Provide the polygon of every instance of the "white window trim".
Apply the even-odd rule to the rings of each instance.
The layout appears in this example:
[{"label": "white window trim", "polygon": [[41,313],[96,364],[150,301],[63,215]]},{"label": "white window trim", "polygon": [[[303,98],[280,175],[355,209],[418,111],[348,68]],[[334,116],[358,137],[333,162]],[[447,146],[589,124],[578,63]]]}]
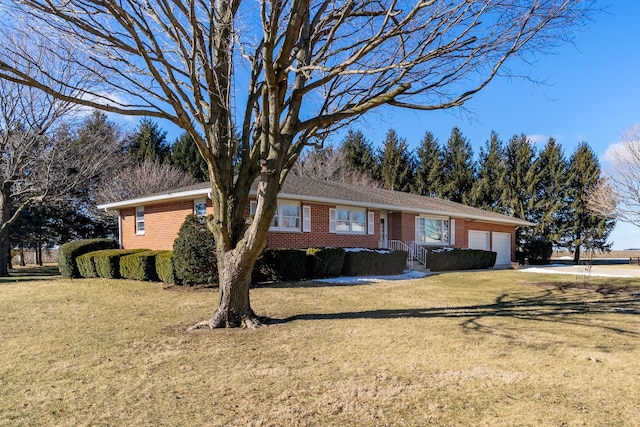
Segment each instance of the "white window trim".
[{"label": "white window trim", "polygon": [[[348,206],[336,206],[336,208],[329,208],[329,228],[331,233],[349,235],[367,235],[367,223],[368,221],[367,210],[363,208],[352,207]],[[349,211],[349,230],[337,230],[338,218],[338,211]],[[364,213],[365,215],[362,231],[353,231],[353,225],[354,221],[350,218],[352,218],[352,212]]]},{"label": "white window trim", "polygon": [[[272,231],[295,232],[301,232],[303,225],[303,208],[299,202],[286,200],[277,200],[276,216],[281,219],[283,216],[282,214],[283,206],[294,206],[298,208],[298,227],[285,227],[279,226],[280,227],[270,226],[269,230]],[[250,203],[250,215],[254,216],[257,209],[257,201],[253,200]]]},{"label": "white window trim", "polygon": [[[201,217],[206,216],[206,198],[202,198],[198,199],[195,199],[194,202],[193,211],[194,215]],[[204,204],[205,208],[205,210],[203,214],[199,215],[197,211],[196,206],[200,204]]]},{"label": "white window trim", "polygon": [[[447,245],[453,245],[455,240],[454,238],[452,242],[452,231],[455,232],[455,225],[452,220],[448,217],[429,216],[425,215],[420,215],[415,217],[415,243],[422,245],[432,245],[436,246]],[[419,238],[419,229],[418,225],[421,218],[428,219],[439,220],[440,224],[441,240],[438,242],[421,242]],[[447,233],[445,233],[445,222],[448,222],[448,228]]]},{"label": "white window trim", "polygon": [[311,206],[306,205],[302,207],[302,231],[305,232],[311,232],[312,223],[311,214]]},{"label": "white window trim", "polygon": [[[144,211],[144,207],[136,207],[135,210],[134,221],[135,219],[135,234],[138,235],[144,235],[145,233],[145,222]],[[142,214],[142,218],[141,221],[138,217],[139,212],[143,213]],[[139,224],[142,224],[142,230],[139,229]]]}]

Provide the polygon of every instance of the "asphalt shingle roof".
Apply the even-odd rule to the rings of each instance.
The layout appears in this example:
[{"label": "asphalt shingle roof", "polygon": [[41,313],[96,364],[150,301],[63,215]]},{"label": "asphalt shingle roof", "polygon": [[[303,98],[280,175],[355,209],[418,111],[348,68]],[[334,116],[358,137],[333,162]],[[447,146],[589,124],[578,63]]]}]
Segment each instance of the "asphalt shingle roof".
[{"label": "asphalt shingle roof", "polygon": [[[278,197],[292,199],[349,205],[354,205],[382,209],[448,216],[454,216],[522,226],[528,226],[534,224],[505,215],[434,197],[429,197],[372,187],[299,176],[291,174],[286,180]],[[118,209],[124,207],[140,206],[145,203],[159,203],[197,193],[204,195],[208,193],[209,183],[201,183],[190,186],[130,200],[102,205],[99,207],[107,209]],[[254,195],[257,185],[255,183],[253,189]]]}]

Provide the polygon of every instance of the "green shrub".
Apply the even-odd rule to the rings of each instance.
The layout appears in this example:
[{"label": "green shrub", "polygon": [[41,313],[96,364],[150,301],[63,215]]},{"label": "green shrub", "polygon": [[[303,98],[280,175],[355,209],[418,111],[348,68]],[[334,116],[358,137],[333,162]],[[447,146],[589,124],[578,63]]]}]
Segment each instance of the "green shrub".
[{"label": "green shrub", "polygon": [[79,256],[76,258],[76,262],[78,270],[80,276],[84,278],[93,278],[97,277],[96,269],[94,259],[95,254],[100,251],[94,251]]},{"label": "green shrub", "polygon": [[306,253],[307,255],[307,272],[306,276],[310,278],[316,278],[335,277],[341,274],[345,256],[345,250],[342,248],[308,248]]},{"label": "green shrub", "polygon": [[157,281],[158,277],[155,268],[155,260],[156,256],[160,251],[143,251],[124,256],[120,258],[120,276],[126,279],[152,281]]},{"label": "green shrub", "polygon": [[164,251],[157,254],[155,259],[156,265],[156,272],[160,281],[164,283],[168,283],[172,284],[176,283],[175,273],[174,269],[173,260],[173,251]]},{"label": "green shrub", "polygon": [[123,250],[117,249],[115,250],[104,250],[95,252],[93,258],[96,272],[98,277],[113,279],[120,278],[120,258],[124,256],[139,252],[148,251],[145,249],[135,249]]},{"label": "green shrub", "polygon": [[551,241],[541,237],[532,239],[524,244],[523,249],[524,256],[531,265],[544,265],[549,263],[553,252],[553,246]]},{"label": "green shrub", "polygon": [[344,261],[342,269],[342,274],[346,276],[375,275],[388,275],[401,274],[405,269],[408,255],[406,251],[393,251],[385,249],[346,249]]},{"label": "green shrub", "polygon": [[427,256],[427,267],[433,271],[469,270],[472,269],[484,269],[493,267],[495,265],[497,254],[493,252],[481,250],[461,249],[452,249],[447,248],[443,249],[430,249]]},{"label": "green shrub", "polygon": [[61,276],[75,278],[81,277],[77,266],[76,259],[79,256],[94,251],[106,249],[115,249],[118,247],[118,243],[112,239],[88,239],[65,243],[60,246],[58,253],[58,263]]},{"label": "green shrub", "polygon": [[217,270],[217,262],[215,254],[215,241],[213,235],[207,228],[203,219],[193,215],[188,215],[181,227],[177,238],[174,243],[173,250],[173,261],[176,283],[182,285],[191,286],[201,284],[216,284],[218,279]]},{"label": "green shrub", "polygon": [[259,281],[298,281],[304,278],[307,272],[307,254],[305,249],[266,249],[256,263],[254,270],[254,280]]}]

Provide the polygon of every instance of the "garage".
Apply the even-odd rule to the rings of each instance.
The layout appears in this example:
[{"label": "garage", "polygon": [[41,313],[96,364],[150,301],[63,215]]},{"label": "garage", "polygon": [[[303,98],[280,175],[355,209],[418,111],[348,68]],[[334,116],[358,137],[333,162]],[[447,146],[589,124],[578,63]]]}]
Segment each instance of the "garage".
[{"label": "garage", "polygon": [[470,230],[468,233],[468,249],[490,250],[490,232],[486,231],[480,231]]},{"label": "garage", "polygon": [[509,265],[511,261],[511,233],[492,232],[492,251],[497,252],[496,265]]}]

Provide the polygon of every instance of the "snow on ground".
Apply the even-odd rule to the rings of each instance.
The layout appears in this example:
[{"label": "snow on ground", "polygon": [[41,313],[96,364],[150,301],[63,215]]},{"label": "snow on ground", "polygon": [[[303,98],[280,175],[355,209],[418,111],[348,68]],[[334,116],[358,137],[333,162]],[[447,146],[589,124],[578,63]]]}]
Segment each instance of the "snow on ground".
[{"label": "snow on ground", "polygon": [[528,267],[520,269],[521,272],[535,273],[554,274],[577,275],[582,275],[596,277],[607,277],[628,278],[632,278],[633,276],[618,274],[607,274],[598,272],[593,270],[589,271],[585,266],[568,266],[560,264],[551,264],[540,267]]},{"label": "snow on ground", "polygon": [[347,276],[334,278],[318,279],[313,279],[317,282],[330,283],[371,283],[383,281],[408,280],[421,278],[426,276],[426,273],[417,271],[406,270],[402,274],[385,276]]}]

